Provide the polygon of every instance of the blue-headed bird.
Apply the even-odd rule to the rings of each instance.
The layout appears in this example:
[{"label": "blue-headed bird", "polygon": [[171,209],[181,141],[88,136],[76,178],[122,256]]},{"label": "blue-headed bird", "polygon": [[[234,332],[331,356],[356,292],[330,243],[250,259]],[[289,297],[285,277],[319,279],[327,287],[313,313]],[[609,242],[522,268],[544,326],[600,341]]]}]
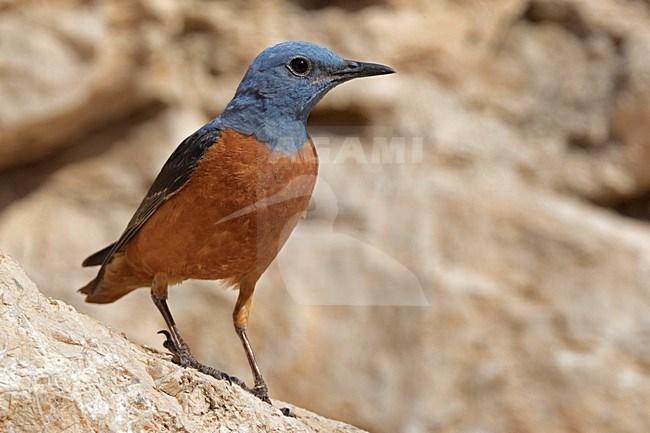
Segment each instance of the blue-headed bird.
[{"label": "blue-headed bird", "polygon": [[254,59],[238,87],[234,97],[222,113],[182,141],[164,165],[119,240],[87,258],[82,266],[101,266],[96,278],[80,290],[90,303],[110,303],[139,287],[150,287],[152,300],[164,318],[169,330],[165,344],[180,365],[193,367],[219,378],[235,379],[220,371],[203,365],[194,359],[187,345],[183,340],[167,305],[168,286],[189,279],[224,280],[240,291],[233,312],[234,326],[244,348],[254,379],[254,385],[249,391],[269,403],[268,390],[257,363],[246,332],[252,297],[257,281],[274,259],[300,218],[306,211],[315,183],[318,170],[318,160],[315,148],[306,130],[306,121],[312,109],[327,92],[342,83],[355,78],[394,73],[393,69],[383,65],[346,60],[323,47],[308,42],[285,42],[267,48]]}]

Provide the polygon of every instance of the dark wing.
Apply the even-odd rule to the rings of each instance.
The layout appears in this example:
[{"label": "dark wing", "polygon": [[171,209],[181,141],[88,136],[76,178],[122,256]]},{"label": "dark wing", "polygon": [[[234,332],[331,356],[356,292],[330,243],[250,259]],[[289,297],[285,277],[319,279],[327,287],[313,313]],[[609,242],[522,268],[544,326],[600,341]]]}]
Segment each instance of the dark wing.
[{"label": "dark wing", "polygon": [[122,252],[144,224],[154,213],[157,209],[184,186],[190,178],[208,148],[220,138],[221,131],[212,121],[188,137],[179,145],[169,158],[154,181],[140,205],[121,236],[117,242],[90,256],[83,262],[83,266],[103,265],[95,281],[101,281],[105,266],[110,263],[115,253]]}]

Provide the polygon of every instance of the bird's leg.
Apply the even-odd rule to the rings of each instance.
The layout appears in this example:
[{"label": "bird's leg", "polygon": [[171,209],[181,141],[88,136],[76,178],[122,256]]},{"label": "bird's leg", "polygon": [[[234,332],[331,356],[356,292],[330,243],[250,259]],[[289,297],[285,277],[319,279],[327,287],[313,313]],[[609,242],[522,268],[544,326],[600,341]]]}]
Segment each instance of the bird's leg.
[{"label": "bird's leg", "polygon": [[169,330],[171,337],[167,336],[167,339],[163,345],[174,355],[174,361],[184,367],[189,367],[192,356],[189,347],[181,337],[175,322],[167,305],[168,289],[168,284],[164,275],[156,274],[153,280],[151,288],[151,298],[163,317]]},{"label": "bird's leg", "polygon": [[236,328],[236,331],[239,336],[245,351],[252,372],[254,377],[254,386],[251,391],[256,396],[262,400],[270,404],[271,403],[268,394],[268,389],[262,376],[258,365],[257,364],[253,351],[247,336],[245,328]]},{"label": "bird's leg", "polygon": [[268,395],[268,389],[263,378],[248,338],[246,333],[246,329],[250,312],[250,306],[255,285],[254,281],[252,284],[246,283],[240,284],[240,289],[239,294],[233,314],[233,320],[236,332],[241,341],[254,378],[254,386],[251,392],[256,396],[267,403],[272,404]]},{"label": "bird's leg", "polygon": [[225,379],[230,383],[234,382],[243,388],[248,390],[244,382],[221,371],[200,363],[192,356],[189,348],[180,335],[180,334],[166,302],[168,285],[167,281],[164,275],[156,274],[153,281],[151,289],[151,296],[154,303],[161,313],[168,327],[169,331],[160,331],[166,335],[166,340],[162,345],[172,353],[174,362],[184,367],[191,367],[203,373],[214,377],[218,379]]}]

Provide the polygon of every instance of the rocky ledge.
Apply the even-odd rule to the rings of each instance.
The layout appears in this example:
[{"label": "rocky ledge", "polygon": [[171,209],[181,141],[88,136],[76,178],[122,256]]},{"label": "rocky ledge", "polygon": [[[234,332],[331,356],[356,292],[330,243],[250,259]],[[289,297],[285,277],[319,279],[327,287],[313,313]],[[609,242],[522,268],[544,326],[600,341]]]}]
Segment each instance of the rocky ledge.
[{"label": "rocky ledge", "polygon": [[[0,252],[0,388],[0,432],[143,432],[362,432],[357,428],[324,418],[288,404],[275,401],[273,406],[264,403],[238,387],[172,363],[169,356],[150,348],[133,343],[117,331],[77,311],[63,302],[42,295],[17,262]],[[289,407],[295,417],[285,417],[279,409]]]}]

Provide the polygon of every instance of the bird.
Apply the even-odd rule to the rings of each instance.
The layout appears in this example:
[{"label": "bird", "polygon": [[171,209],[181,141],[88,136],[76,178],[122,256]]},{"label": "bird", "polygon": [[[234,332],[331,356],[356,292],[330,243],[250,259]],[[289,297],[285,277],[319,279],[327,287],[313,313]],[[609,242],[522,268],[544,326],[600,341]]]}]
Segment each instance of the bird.
[{"label": "bird", "polygon": [[[172,353],[174,361],[185,367],[192,367],[218,378],[236,382],[263,401],[272,403],[246,331],[249,320],[252,297],[258,280],[275,258],[301,217],[305,215],[318,173],[318,157],[314,144],[307,131],[306,122],[311,111],[326,93],[340,84],[356,78],[392,74],[396,70],[384,65],[344,59],[323,46],[303,41],[287,41],[266,48],[250,64],[233,97],[221,114],[208,122],[181,142],[165,163],[118,240],[83,260],[82,267],[100,266],[96,277],[79,290],[89,303],[110,303],[138,288],[150,288],[151,298],[167,324],[165,347]],[[234,327],[243,347],[253,376],[254,386],[248,389],[244,382],[222,371],[203,365],[196,360],[181,335],[167,304],[169,286],[179,284],[188,279],[219,280],[239,291],[232,315]]]}]

